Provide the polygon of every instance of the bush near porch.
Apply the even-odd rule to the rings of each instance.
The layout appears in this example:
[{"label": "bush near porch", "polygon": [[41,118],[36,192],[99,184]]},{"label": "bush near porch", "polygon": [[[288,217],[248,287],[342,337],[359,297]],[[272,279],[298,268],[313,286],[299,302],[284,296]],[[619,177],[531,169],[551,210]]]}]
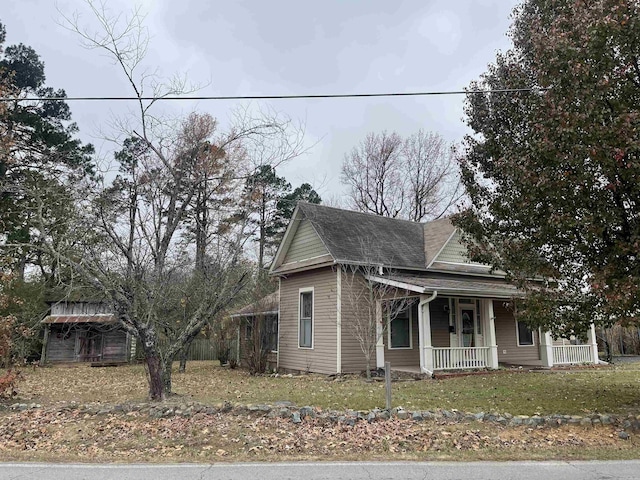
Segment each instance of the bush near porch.
[{"label": "bush near porch", "polygon": [[[547,373],[520,372],[479,375],[443,380],[429,380],[397,382],[393,383],[393,404],[410,410],[453,409],[470,412],[494,411],[516,415],[551,414],[555,413],[579,415],[592,412],[618,414],[627,413],[640,414],[640,362],[626,365],[592,369],[581,369]],[[188,363],[186,374],[176,374],[174,378],[174,391],[179,397],[207,404],[229,401],[234,404],[271,404],[278,401],[289,401],[299,406],[312,405],[327,409],[343,409],[365,410],[384,406],[384,387],[382,382],[368,383],[359,378],[349,376],[335,380],[320,375],[282,376],[249,376],[244,370],[230,370],[205,361]],[[144,367],[140,365],[128,365],[115,368],[93,368],[85,366],[38,368],[24,369],[18,399],[45,405],[63,402],[87,403],[92,402],[119,403],[144,401],[147,389]]]}]

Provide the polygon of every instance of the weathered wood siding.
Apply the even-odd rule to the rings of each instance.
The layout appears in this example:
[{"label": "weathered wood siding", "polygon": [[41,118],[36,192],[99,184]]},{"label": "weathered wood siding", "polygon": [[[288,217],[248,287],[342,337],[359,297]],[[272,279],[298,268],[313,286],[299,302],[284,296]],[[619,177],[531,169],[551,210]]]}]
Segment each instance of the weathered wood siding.
[{"label": "weathered wood siding", "polygon": [[530,346],[518,346],[517,337],[516,324],[512,313],[504,307],[503,301],[495,300],[493,304],[495,320],[496,338],[499,362],[514,364],[531,365],[541,365],[539,342],[539,337],[537,331],[533,332],[534,345]]},{"label": "weathered wood siding", "polygon": [[432,345],[434,347],[450,347],[449,316],[449,312],[444,310],[449,303],[449,299],[444,297],[439,297],[428,304],[430,316]]},{"label": "weathered wood siding", "polygon": [[75,330],[71,330],[54,326],[52,326],[48,339],[46,351],[46,357],[47,361],[52,363],[59,362],[71,362],[75,361],[75,351],[76,335]]},{"label": "weathered wood siding", "polygon": [[[279,344],[279,367],[288,370],[307,371],[328,374],[336,373],[337,367],[337,275],[333,268],[328,267],[310,271],[291,274],[281,279],[280,288],[280,321]],[[312,287],[314,288],[313,301],[313,349],[298,347],[299,289]]]},{"label": "weathered wood siding", "polygon": [[95,352],[100,357],[96,358],[84,359],[84,361],[92,361],[124,362],[129,360],[128,355],[130,347],[126,332],[119,329],[112,329],[100,332],[93,327],[86,324],[72,325],[58,325],[54,324],[50,326],[50,332],[47,340],[46,353],[46,362],[51,363],[74,362],[83,361],[76,356],[76,347],[79,336],[85,337],[89,331],[100,336],[100,339],[96,341],[99,346],[99,351]]},{"label": "weathered wood siding", "polygon": [[328,251],[316,233],[312,225],[308,220],[304,219],[301,222],[292,240],[284,259],[283,264],[296,262],[328,254]]},{"label": "weathered wood siding", "polygon": [[104,332],[102,342],[102,361],[128,361],[127,354],[129,344],[126,332],[119,330]]},{"label": "weathered wood siding", "polygon": [[109,314],[113,313],[106,304],[97,302],[62,302],[58,303],[51,304],[51,315],[82,315],[105,314]]}]

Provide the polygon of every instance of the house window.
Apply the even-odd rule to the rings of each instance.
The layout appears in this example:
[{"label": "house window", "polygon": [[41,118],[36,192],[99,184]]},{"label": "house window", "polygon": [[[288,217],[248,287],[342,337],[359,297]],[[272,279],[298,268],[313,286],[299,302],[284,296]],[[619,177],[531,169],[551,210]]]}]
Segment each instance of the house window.
[{"label": "house window", "polygon": [[300,291],[300,295],[299,302],[300,306],[299,311],[299,348],[312,348],[313,322],[313,290],[307,291]]},{"label": "house window", "polygon": [[411,316],[411,308],[408,307],[396,315],[396,317],[391,320],[388,325],[389,333],[389,349],[412,349]]},{"label": "house window", "polygon": [[277,351],[278,333],[278,317],[274,315],[268,315],[266,319],[266,350],[274,352]]},{"label": "house window", "polygon": [[516,321],[517,327],[517,332],[518,346],[530,346],[534,345],[533,332],[525,322],[520,321]]}]

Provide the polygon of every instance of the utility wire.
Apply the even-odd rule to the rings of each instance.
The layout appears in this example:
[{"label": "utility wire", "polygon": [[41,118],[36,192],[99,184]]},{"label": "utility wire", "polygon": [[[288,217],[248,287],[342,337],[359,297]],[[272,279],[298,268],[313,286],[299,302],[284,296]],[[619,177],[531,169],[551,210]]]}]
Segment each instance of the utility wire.
[{"label": "utility wire", "polygon": [[549,90],[549,88],[506,88],[504,89],[480,90],[429,91],[423,92],[362,93],[350,94],[320,94],[298,95],[256,95],[234,96],[179,96],[141,97],[125,96],[103,97],[96,96],[82,97],[61,97],[57,96],[51,97],[0,97],[0,102],[27,101],[162,101],[209,100],[217,101],[232,100],[256,100],[321,99],[359,98],[382,97],[405,97],[428,96],[463,95],[472,94],[503,93],[532,92],[539,92]]}]

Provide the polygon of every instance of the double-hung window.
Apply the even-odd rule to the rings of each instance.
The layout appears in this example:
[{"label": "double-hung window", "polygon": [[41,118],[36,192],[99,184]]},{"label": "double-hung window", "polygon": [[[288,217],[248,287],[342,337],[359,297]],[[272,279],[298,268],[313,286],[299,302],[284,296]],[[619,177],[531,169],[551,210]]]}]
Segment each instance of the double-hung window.
[{"label": "double-hung window", "polygon": [[516,321],[517,325],[517,332],[518,346],[530,346],[534,345],[533,331],[529,327],[525,322],[520,321]]},{"label": "double-hung window", "polygon": [[299,348],[313,348],[313,290],[301,290],[299,296]]},{"label": "double-hung window", "polygon": [[[412,348],[411,315],[412,306],[409,306],[402,311],[396,314],[395,318],[391,319],[388,326],[389,332],[389,348],[394,349],[408,349]],[[392,305],[390,309],[394,309]]]}]

